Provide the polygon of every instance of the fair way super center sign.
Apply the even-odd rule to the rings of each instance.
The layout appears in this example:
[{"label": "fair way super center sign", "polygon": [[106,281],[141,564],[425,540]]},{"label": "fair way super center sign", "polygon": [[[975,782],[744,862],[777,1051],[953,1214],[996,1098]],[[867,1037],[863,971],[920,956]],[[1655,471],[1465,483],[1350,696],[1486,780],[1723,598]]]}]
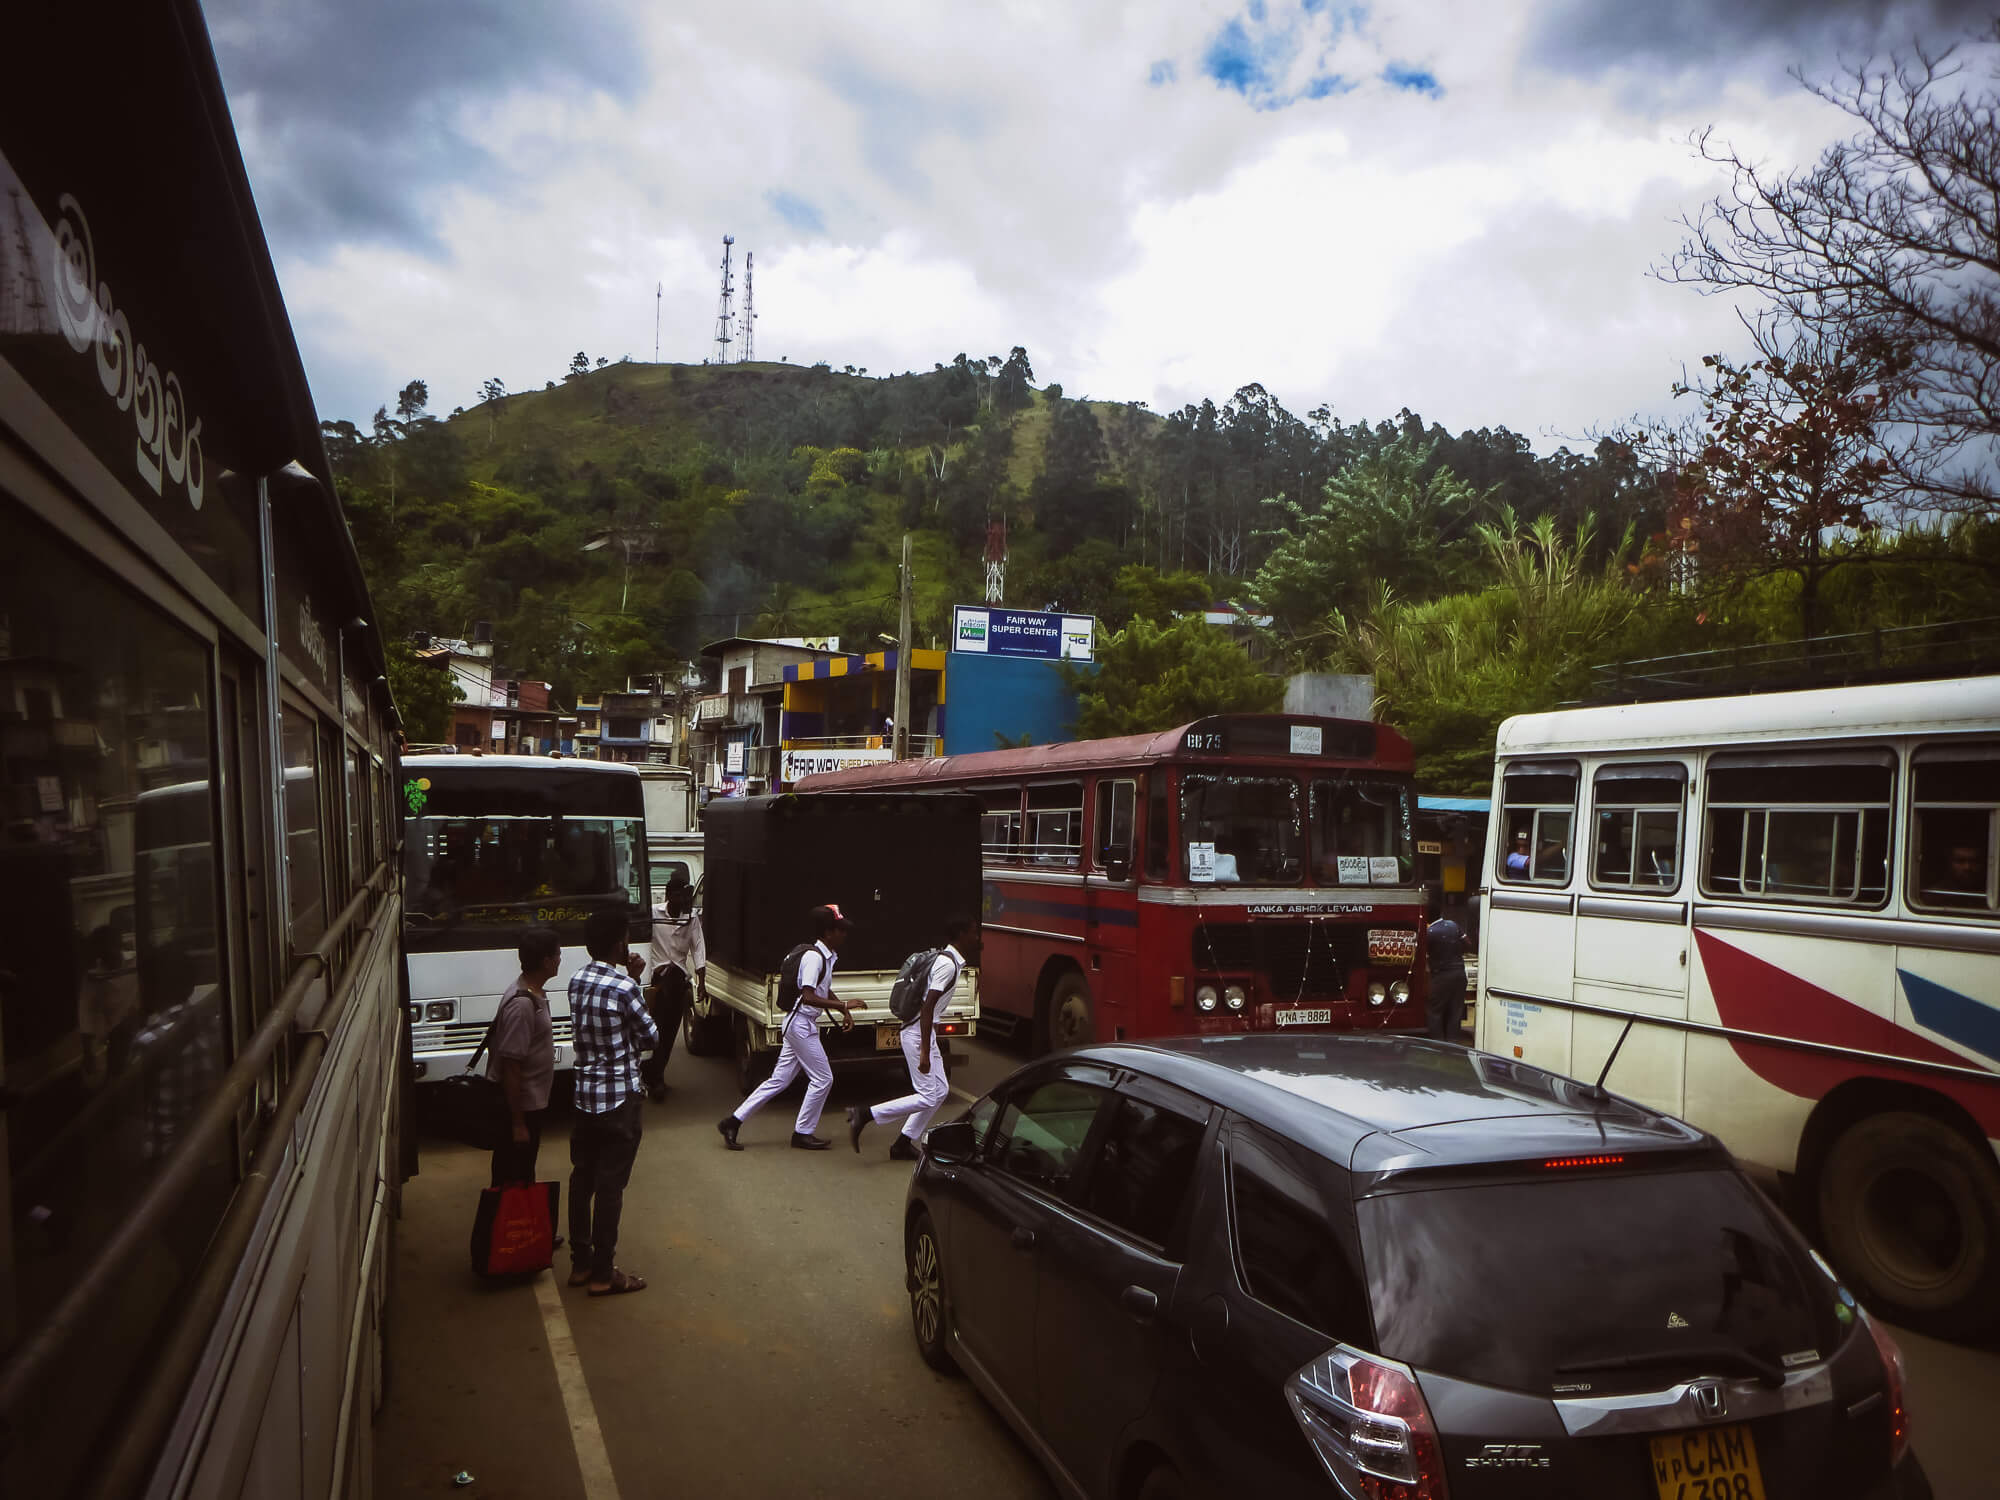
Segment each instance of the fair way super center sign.
[{"label": "fair way super center sign", "polygon": [[966,653],[1076,661],[1094,661],[1094,621],[1092,617],[1020,611],[997,607],[956,606],[952,650]]}]

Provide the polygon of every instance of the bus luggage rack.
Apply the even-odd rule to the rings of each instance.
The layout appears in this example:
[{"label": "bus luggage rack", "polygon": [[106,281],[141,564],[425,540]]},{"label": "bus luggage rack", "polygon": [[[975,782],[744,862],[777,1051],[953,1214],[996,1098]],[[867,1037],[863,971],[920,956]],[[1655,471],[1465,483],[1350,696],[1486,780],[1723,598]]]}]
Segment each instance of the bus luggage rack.
[{"label": "bus luggage rack", "polygon": [[1204,923],[1196,929],[1193,957],[1195,970],[1219,973],[1253,972],[1263,977],[1269,996],[1286,1001],[1298,996],[1338,997],[1344,992],[1346,975],[1367,962],[1367,931],[1346,923],[1313,922],[1304,924]]},{"label": "bus luggage rack", "polygon": [[1977,675],[2000,671],[2000,615],[1962,620],[1594,665],[1588,703],[1603,704]]}]

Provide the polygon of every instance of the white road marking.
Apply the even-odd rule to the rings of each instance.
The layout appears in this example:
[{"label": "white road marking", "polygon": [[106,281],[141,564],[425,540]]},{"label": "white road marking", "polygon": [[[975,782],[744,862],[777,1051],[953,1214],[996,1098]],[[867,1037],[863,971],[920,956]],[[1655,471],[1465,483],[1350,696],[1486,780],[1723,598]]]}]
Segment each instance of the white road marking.
[{"label": "white road marking", "polygon": [[965,1090],[953,1085],[949,1090],[951,1096],[967,1104],[976,1103],[976,1097]]},{"label": "white road marking", "polygon": [[580,1359],[555,1280],[558,1273],[553,1269],[535,1280],[535,1292],[566,1413],[586,1500],[621,1500],[593,1401],[588,1390]]}]

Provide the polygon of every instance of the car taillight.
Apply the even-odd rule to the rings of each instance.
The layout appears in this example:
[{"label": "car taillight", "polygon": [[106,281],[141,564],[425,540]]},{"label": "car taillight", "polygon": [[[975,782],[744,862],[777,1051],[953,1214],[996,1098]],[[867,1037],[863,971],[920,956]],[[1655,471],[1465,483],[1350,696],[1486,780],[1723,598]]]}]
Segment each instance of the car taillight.
[{"label": "car taillight", "polygon": [[1290,1376],[1284,1389],[1300,1427],[1337,1486],[1352,1500],[1447,1500],[1441,1448],[1420,1388],[1408,1367],[1338,1346]]},{"label": "car taillight", "polygon": [[1899,1465],[1909,1448],[1910,1423],[1906,1400],[1906,1376],[1904,1360],[1899,1348],[1881,1324],[1862,1310],[1862,1320],[1873,1340],[1883,1363],[1891,1423],[1891,1465]]}]

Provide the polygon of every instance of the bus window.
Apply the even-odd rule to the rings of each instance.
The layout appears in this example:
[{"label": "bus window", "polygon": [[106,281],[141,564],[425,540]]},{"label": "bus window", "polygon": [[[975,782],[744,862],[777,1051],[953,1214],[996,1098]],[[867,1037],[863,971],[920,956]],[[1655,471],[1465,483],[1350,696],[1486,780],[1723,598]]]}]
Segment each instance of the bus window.
[{"label": "bus window", "polygon": [[1346,885],[1399,885],[1411,883],[1415,874],[1411,797],[1406,785],[1393,781],[1344,774],[1329,778],[1316,778],[1312,784],[1312,807],[1316,862],[1320,883]]},{"label": "bus window", "polygon": [[1500,846],[1497,879],[1514,883],[1566,884],[1569,878],[1578,771],[1574,762],[1555,763],[1519,763],[1509,766],[1503,779],[1502,824],[1506,832]]},{"label": "bus window", "polygon": [[1918,750],[1913,759],[1913,803],[1910,905],[1962,915],[1992,916],[2000,912],[2000,848],[2000,742],[1966,746],[1930,746]]},{"label": "bus window", "polygon": [[982,809],[982,844],[984,856],[988,860],[1011,859],[1018,857],[1021,840],[1021,791],[1017,788],[987,790],[981,793]]},{"label": "bus window", "polygon": [[1196,883],[1286,885],[1299,883],[1304,867],[1305,830],[1301,790],[1295,778],[1278,776],[1183,773],[1181,780],[1181,834],[1187,858],[1188,878]]},{"label": "bus window", "polygon": [[1880,905],[1886,898],[1889,825],[1894,776],[1891,752],[1864,750],[1836,752],[1777,752],[1766,755],[1717,755],[1710,759],[1707,779],[1704,890],[1710,894],[1754,900]]},{"label": "bus window", "polygon": [[1027,794],[1027,852],[1035,863],[1076,868],[1080,865],[1083,824],[1082,812],[1083,788],[1080,782],[1031,787]]},{"label": "bus window", "polygon": [[283,813],[292,944],[294,953],[309,951],[318,943],[326,927],[324,861],[321,844],[316,726],[310,716],[288,704],[282,708],[282,742],[284,761]]},{"label": "bus window", "polygon": [[1096,785],[1094,862],[1097,869],[1120,879],[1128,878],[1131,873],[1136,782],[1128,779],[1100,779]]},{"label": "bus window", "polygon": [[1681,837],[1686,775],[1683,765],[1658,764],[1612,765],[1597,769],[1592,792],[1596,819],[1591,884],[1599,889],[1672,890],[1679,882]]},{"label": "bus window", "polygon": [[1168,879],[1170,838],[1166,771],[1158,770],[1149,774],[1148,786],[1145,860],[1146,875],[1149,879],[1162,880]]}]

